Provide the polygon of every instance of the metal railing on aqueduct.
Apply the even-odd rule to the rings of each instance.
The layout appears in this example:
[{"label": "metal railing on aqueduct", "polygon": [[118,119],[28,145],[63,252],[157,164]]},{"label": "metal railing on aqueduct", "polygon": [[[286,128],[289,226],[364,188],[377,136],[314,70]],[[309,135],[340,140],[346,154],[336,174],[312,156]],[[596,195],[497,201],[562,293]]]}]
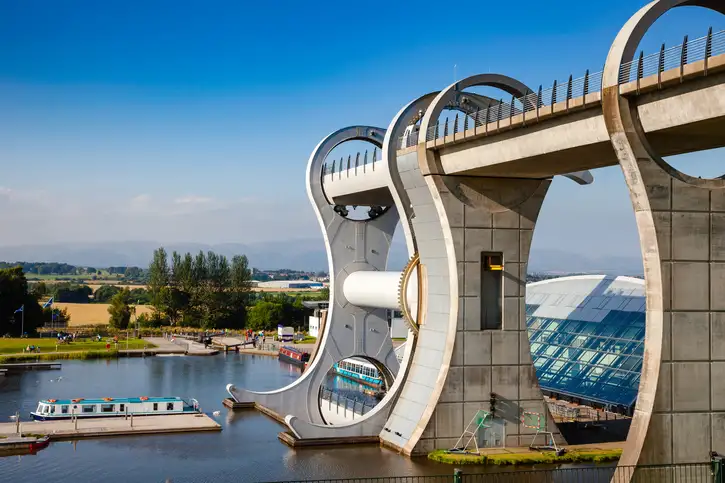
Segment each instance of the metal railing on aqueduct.
[{"label": "metal railing on aqueduct", "polygon": [[[537,113],[541,107],[550,106],[601,91],[606,86],[602,85],[603,72],[591,73],[587,71],[584,76],[576,79],[570,76],[568,80],[561,82],[554,81],[552,88],[544,89],[540,86],[537,92],[533,92],[518,98],[514,96],[507,102],[503,99],[487,108],[479,110],[471,114],[458,114],[452,119],[447,118],[429,127],[426,136],[426,141],[436,140],[460,132],[513,118],[523,113]],[[690,41],[686,35],[682,44],[668,49],[663,44],[659,52],[645,56],[642,52],[638,58],[620,66],[619,85],[637,81],[679,67],[682,72],[685,65],[701,61],[705,62],[705,73],[707,73],[707,61],[714,56],[725,53],[725,29],[714,33],[711,27],[707,36]],[[415,146],[418,142],[419,132],[399,137],[399,149]]]}]

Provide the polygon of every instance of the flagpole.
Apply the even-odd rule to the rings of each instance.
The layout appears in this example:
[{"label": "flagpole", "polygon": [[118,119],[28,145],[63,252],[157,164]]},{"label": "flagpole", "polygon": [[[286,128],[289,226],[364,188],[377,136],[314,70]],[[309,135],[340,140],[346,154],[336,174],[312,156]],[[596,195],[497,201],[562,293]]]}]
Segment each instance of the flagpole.
[{"label": "flagpole", "polygon": [[24,309],[24,305],[23,303],[21,314],[21,338],[23,337],[24,333],[24,313],[25,313]]}]

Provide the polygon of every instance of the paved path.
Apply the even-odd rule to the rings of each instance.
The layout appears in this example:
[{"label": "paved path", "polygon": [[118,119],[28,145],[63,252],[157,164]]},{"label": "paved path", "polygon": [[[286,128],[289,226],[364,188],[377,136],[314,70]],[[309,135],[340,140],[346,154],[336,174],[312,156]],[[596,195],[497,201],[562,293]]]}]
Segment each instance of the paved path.
[{"label": "paved path", "polygon": [[197,342],[185,339],[176,339],[176,342],[172,342],[162,337],[149,337],[143,339],[157,346],[155,349],[144,351],[147,352],[154,352],[157,354],[176,354],[199,355],[213,355],[218,353],[220,351],[209,348],[204,348],[203,344],[197,343]]},{"label": "paved path", "polygon": [[177,344],[166,339],[162,337],[146,337],[143,339],[156,346],[153,350],[157,352],[157,353],[182,354],[186,352],[186,345],[184,340],[184,344]]},{"label": "paved path", "polygon": [[[121,417],[78,419],[76,430],[74,422],[70,420],[20,422],[20,428],[23,433],[42,434],[49,435],[52,440],[65,439],[77,439],[89,437],[141,434],[155,434],[175,432],[210,431],[216,431],[221,430],[221,426],[206,414],[178,414],[179,415],[143,416],[133,418],[133,426],[131,426],[131,418],[125,419]],[[16,423],[0,423],[0,435],[16,435]]]},{"label": "paved path", "polygon": [[251,341],[247,341],[241,338],[224,336],[218,336],[212,338],[212,342],[217,345],[228,347],[251,345],[252,343]]}]

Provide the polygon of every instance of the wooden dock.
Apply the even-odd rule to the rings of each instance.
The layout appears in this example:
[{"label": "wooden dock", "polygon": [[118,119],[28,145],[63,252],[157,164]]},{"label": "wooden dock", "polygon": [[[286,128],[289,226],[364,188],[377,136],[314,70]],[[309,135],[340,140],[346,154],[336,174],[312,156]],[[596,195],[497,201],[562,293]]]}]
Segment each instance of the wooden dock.
[{"label": "wooden dock", "polygon": [[0,370],[5,370],[8,372],[20,371],[25,370],[57,370],[61,369],[61,363],[55,362],[23,362],[19,363],[14,363],[0,364]]},{"label": "wooden dock", "polygon": [[[221,431],[221,425],[205,414],[176,414],[170,415],[153,416],[100,418],[92,418],[72,420],[20,422],[20,432],[24,434],[39,434],[48,435],[52,441],[81,439],[98,437],[144,435],[171,433],[210,431]],[[16,422],[10,423],[0,423],[0,435],[7,436],[14,436],[18,434]]]}]

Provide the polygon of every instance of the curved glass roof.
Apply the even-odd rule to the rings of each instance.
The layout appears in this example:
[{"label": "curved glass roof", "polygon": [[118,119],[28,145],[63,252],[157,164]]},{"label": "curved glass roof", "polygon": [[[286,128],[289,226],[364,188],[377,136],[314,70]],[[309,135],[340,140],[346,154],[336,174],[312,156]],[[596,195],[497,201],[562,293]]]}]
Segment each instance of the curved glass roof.
[{"label": "curved glass roof", "polygon": [[637,398],[643,354],[645,327],[645,301],[644,280],[627,277],[596,276],[586,275],[545,280],[527,285],[526,308],[531,351],[539,382],[543,390],[602,404],[632,407]]}]

